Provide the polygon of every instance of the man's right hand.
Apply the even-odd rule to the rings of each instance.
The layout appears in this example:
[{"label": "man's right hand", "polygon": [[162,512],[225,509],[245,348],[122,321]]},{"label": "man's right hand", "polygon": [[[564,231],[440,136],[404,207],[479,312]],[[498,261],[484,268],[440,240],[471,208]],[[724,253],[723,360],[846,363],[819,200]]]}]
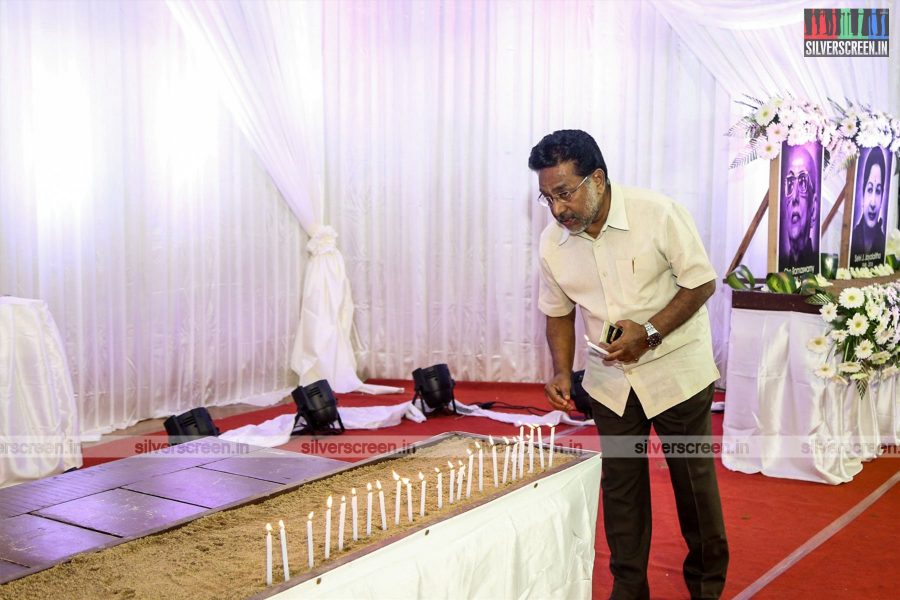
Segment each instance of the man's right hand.
[{"label": "man's right hand", "polygon": [[544,390],[550,404],[554,409],[566,411],[570,411],[575,409],[574,402],[570,399],[571,383],[571,373],[557,373],[550,382],[546,383]]}]

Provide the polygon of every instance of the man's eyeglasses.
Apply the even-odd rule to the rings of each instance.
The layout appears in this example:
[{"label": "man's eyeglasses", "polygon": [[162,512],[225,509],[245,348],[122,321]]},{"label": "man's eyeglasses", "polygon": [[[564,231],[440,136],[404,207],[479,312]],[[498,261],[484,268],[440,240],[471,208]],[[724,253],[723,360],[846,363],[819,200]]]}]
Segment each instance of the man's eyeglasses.
[{"label": "man's eyeglasses", "polygon": [[541,192],[537,198],[537,202],[544,207],[551,207],[556,201],[564,204],[569,202],[578,189],[590,178],[593,173],[591,173],[584,177],[576,187],[570,190],[559,192],[560,193],[546,195]]},{"label": "man's eyeglasses", "polygon": [[811,181],[806,172],[801,172],[798,176],[788,175],[785,180],[785,194],[789,196],[794,194],[795,187],[801,193],[806,194],[811,186]]}]

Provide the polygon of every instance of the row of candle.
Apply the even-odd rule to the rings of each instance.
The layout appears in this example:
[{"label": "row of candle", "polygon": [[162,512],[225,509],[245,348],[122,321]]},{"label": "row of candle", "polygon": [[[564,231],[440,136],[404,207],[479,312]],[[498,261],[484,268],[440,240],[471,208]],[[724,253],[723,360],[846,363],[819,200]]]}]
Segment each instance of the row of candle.
[{"label": "row of candle", "polygon": [[[497,445],[490,435],[489,440],[492,456],[494,488],[507,484],[510,465],[512,469],[510,482],[523,478],[526,448],[525,426],[520,426],[519,435],[511,442],[504,435],[503,440],[504,452],[502,480],[498,477]],[[466,498],[471,497],[475,454],[467,447],[468,467],[460,459],[457,466],[448,460],[449,474],[448,505],[461,500],[464,484]],[[392,470],[392,476],[396,483],[394,521],[395,525],[400,525],[402,487],[406,488],[407,522],[413,522],[413,502],[411,481]],[[537,433],[537,445],[541,470],[545,468],[541,426],[528,425],[529,431],[527,446],[529,461],[529,473],[534,473],[535,429]],[[329,495],[326,500],[324,550],[324,559],[329,560],[331,552],[332,510],[333,498]],[[272,585],[272,524],[266,524],[266,585]],[[338,525],[338,551],[344,549],[346,513],[346,497],[342,496],[339,510]],[[279,526],[283,569],[285,582],[290,579],[287,549],[287,541],[284,523],[280,519]],[[307,551],[309,569],[314,567],[313,512],[309,512],[307,522]],[[356,488],[351,488],[351,511],[352,541],[358,541],[358,509]],[[367,483],[366,536],[372,536],[373,488],[371,483]],[[374,483],[378,494],[381,530],[387,530],[384,490],[379,479]],[[419,516],[425,517],[427,479],[423,473],[419,472],[420,489]],[[475,441],[478,459],[478,492],[483,491],[483,449],[480,443]],[[436,466],[436,493],[438,510],[443,507],[443,473]],[[555,427],[551,426],[548,463],[548,469],[553,467]]]}]

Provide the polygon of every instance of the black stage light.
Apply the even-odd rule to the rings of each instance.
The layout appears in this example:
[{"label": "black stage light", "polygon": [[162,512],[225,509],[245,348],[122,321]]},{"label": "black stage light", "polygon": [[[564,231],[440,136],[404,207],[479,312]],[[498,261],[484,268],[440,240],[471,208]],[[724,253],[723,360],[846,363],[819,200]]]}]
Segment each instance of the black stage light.
[{"label": "black stage light", "polygon": [[586,419],[593,419],[593,414],[592,407],[593,399],[583,388],[582,383],[584,376],[584,370],[572,372],[570,395],[575,404],[577,410],[584,414]]},{"label": "black stage light", "polygon": [[291,393],[297,408],[297,415],[295,419],[292,435],[313,434],[328,434],[335,435],[344,433],[345,429],[337,409],[337,401],[327,380],[322,379],[304,387],[298,387]]},{"label": "black stage light", "polygon": [[169,438],[170,445],[177,445],[198,437],[218,436],[220,432],[214,423],[207,409],[200,406],[177,416],[171,416],[165,420],[164,426]]},{"label": "black stage light", "polygon": [[[422,412],[427,414],[438,412],[448,414],[457,414],[454,393],[455,382],[451,376],[448,365],[443,363],[424,368],[417,368],[412,372],[415,388],[415,394],[412,401],[414,405],[417,398],[422,402]],[[427,413],[426,406],[430,409]]]}]

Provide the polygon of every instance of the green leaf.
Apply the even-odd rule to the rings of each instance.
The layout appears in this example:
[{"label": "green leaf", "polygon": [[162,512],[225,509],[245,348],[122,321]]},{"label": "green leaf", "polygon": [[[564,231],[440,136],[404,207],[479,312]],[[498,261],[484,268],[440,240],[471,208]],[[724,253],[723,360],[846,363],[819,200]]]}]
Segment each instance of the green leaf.
[{"label": "green leaf", "polygon": [[771,273],[766,276],[766,285],[772,292],[786,294],[794,294],[798,289],[798,285],[795,277],[791,274],[787,272],[782,272],[778,273]]},{"label": "green leaf", "polygon": [[725,282],[731,287],[736,290],[751,290],[756,288],[756,279],[745,265],[741,264],[725,278]]},{"label": "green leaf", "polygon": [[885,261],[896,273],[900,268],[900,258],[897,256],[889,253],[886,257]]},{"label": "green leaf", "polygon": [[836,279],[838,264],[838,254],[821,253],[820,258],[821,274],[826,279],[832,280]]},{"label": "green leaf", "polygon": [[815,293],[807,298],[806,301],[808,304],[822,306],[831,302],[834,302],[834,298],[827,293],[821,291],[816,293]]}]

